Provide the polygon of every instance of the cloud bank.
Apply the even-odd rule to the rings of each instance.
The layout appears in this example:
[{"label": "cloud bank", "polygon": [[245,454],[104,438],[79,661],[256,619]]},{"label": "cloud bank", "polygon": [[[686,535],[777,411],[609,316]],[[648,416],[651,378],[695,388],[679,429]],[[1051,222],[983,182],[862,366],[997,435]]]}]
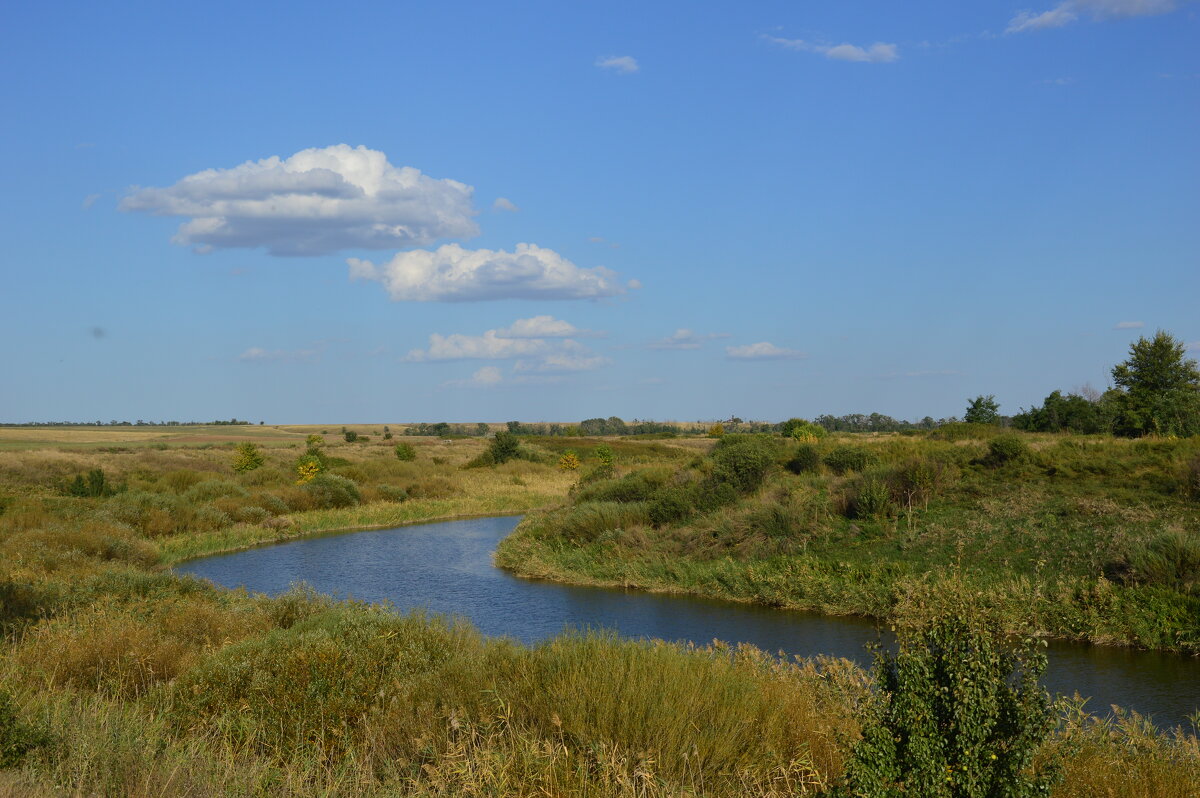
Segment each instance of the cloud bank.
[{"label": "cloud bank", "polygon": [[804,40],[765,36],[766,40],[791,50],[817,53],[834,60],[868,63],[890,63],[899,59],[898,45],[890,43],[877,42],[867,47],[858,46],[847,43],[833,45],[811,42]]},{"label": "cloud bank", "polygon": [[192,218],[180,226],[172,241],[205,252],[220,248],[266,248],[271,255],[294,256],[324,255],[346,249],[379,249],[429,245],[438,239],[476,236],[471,186],[449,179],[433,179],[415,168],[392,166],[384,152],[342,144],[303,150],[285,159],[275,156],[226,169],[208,169],[185,177],[167,188],[134,188],[119,204],[122,211]]},{"label": "cloud bank", "polygon": [[552,250],[521,242],[512,253],[501,250],[469,250],[455,244],[444,245],[433,251],[417,250],[398,253],[389,261],[379,265],[355,258],[348,259],[351,279],[377,281],[383,284],[394,301],[426,301],[461,302],[512,299],[538,299],[542,300],[597,299],[625,294],[626,287],[620,284],[615,273],[601,266],[588,269],[581,268]]}]

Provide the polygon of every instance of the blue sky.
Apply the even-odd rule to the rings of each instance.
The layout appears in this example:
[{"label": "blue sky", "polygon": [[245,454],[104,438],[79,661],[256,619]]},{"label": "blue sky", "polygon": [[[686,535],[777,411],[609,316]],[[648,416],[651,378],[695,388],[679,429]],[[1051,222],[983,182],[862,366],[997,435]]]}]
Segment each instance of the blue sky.
[{"label": "blue sky", "polygon": [[907,418],[960,415],[969,396],[994,393],[1006,413],[1086,383],[1101,389],[1136,337],[1164,328],[1200,350],[1200,4],[1173,0],[1020,2],[498,3],[9,4],[0,29],[3,177],[0,259],[5,289],[0,420],[249,418],[267,423],[579,419],[598,415],[664,419],[765,418],[876,411]]}]

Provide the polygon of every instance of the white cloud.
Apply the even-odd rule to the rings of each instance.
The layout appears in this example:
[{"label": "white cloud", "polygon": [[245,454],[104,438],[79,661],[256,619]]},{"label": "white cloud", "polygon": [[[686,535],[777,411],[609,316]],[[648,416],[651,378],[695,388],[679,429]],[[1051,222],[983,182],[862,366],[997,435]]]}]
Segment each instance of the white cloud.
[{"label": "white cloud", "polygon": [[456,244],[445,245],[433,251],[417,250],[398,253],[389,261],[378,266],[371,262],[354,258],[348,259],[351,279],[381,281],[394,301],[479,301],[509,299],[591,299],[615,296],[626,292],[612,271],[601,266],[588,269],[581,268],[552,250],[523,242],[512,253],[500,250],[468,250]]},{"label": "white cloud", "polygon": [[1062,27],[1075,22],[1081,14],[1086,14],[1095,20],[1165,14],[1174,11],[1179,5],[1178,0],[1067,0],[1047,11],[1040,13],[1024,10],[1015,15],[1006,29],[1006,33],[1020,33]]},{"label": "white cloud", "polygon": [[589,371],[608,365],[612,362],[610,358],[596,354],[574,341],[566,340],[559,349],[548,352],[536,360],[518,360],[514,365],[514,372],[546,372],[555,373]]},{"label": "white cloud", "polygon": [[85,197],[81,204],[84,210],[91,209],[96,202],[101,198],[101,194],[90,194]]},{"label": "white cloud", "polygon": [[[407,362],[430,362],[472,359],[483,360],[516,360],[514,367],[515,372],[544,372],[559,373],[592,370],[612,362],[609,358],[599,355],[571,338],[555,339],[566,331],[562,325],[573,326],[548,316],[516,321],[511,327],[501,330],[489,330],[478,336],[458,334],[442,335],[435,333],[430,335],[428,349],[413,349],[402,359]],[[510,332],[531,333],[539,329],[546,331],[542,337],[505,336]]]},{"label": "white cloud", "polygon": [[779,347],[766,341],[742,346],[732,346],[726,347],[727,358],[733,359],[756,360],[781,359],[798,359],[806,357],[805,353],[795,350]]},{"label": "white cloud", "polygon": [[499,338],[525,339],[532,338],[560,338],[583,337],[596,337],[604,334],[596,331],[586,330],[578,328],[566,321],[558,319],[548,315],[541,315],[526,319],[520,319],[514,322],[510,327],[494,331]]},{"label": "white cloud", "polygon": [[379,249],[432,244],[436,239],[467,237],[478,233],[471,201],[473,188],[455,180],[430,178],[416,168],[392,166],[384,152],[342,144],[304,150],[285,159],[275,156],[226,169],[208,169],[185,177],[167,188],[135,188],[120,202],[120,210],[192,218],[179,227],[172,241],[203,252],[218,248],[265,248],[273,255],[322,255],[350,248]]},{"label": "white cloud", "polygon": [[728,333],[699,334],[689,329],[681,328],[665,338],[654,341],[646,346],[650,349],[677,350],[690,350],[699,349],[705,341],[729,337]]},{"label": "white cloud", "polygon": [[498,211],[517,212],[521,209],[517,205],[507,198],[503,197],[498,197],[492,204],[493,209]]},{"label": "white cloud", "polygon": [[496,330],[489,330],[480,336],[470,336],[456,333],[444,336],[436,333],[430,334],[428,350],[411,350],[404,359],[409,362],[421,362],[466,359],[509,359],[543,353],[548,349],[548,342],[538,339],[520,339],[499,337]]},{"label": "white cloud", "polygon": [[597,67],[614,71],[620,74],[631,74],[639,71],[640,67],[637,61],[633,56],[625,56],[607,55],[598,57],[594,63]]},{"label": "white cloud", "polygon": [[1137,329],[1145,328],[1145,323],[1141,321],[1120,321],[1112,328],[1118,330]]},{"label": "white cloud", "polygon": [[877,42],[867,47],[846,43],[835,45],[824,44],[798,39],[789,39],[771,36],[764,36],[769,42],[797,51],[818,53],[830,59],[866,63],[890,63],[899,59],[898,45],[890,43]]},{"label": "white cloud", "polygon": [[475,372],[472,376],[472,381],[477,384],[487,386],[494,385],[502,381],[503,377],[499,368],[492,366],[485,366]]},{"label": "white cloud", "polygon": [[238,360],[245,362],[271,362],[313,360],[323,351],[319,348],[295,350],[267,350],[260,347],[252,347],[245,350],[238,356]]}]

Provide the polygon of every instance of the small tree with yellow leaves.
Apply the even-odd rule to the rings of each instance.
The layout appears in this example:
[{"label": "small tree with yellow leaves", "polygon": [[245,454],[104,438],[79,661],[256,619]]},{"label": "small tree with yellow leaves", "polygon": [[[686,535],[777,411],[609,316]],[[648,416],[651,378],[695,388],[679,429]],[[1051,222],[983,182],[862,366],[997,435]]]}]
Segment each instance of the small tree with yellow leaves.
[{"label": "small tree with yellow leaves", "polygon": [[581,462],[577,454],[571,450],[567,450],[560,458],[558,462],[559,469],[567,471],[576,471],[580,468]]}]

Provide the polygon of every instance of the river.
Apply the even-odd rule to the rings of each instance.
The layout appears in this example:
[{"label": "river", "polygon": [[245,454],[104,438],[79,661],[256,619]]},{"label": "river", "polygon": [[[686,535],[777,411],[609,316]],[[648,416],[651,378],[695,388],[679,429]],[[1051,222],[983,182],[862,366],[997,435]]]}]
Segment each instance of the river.
[{"label": "river", "polygon": [[[484,634],[511,637],[530,644],[571,628],[605,628],[626,636],[707,643],[717,639],[800,656],[831,655],[871,664],[865,645],[880,639],[872,620],[812,614],[680,595],[573,586],[518,578],[492,565],[492,551],[521,519],[510,516],[434,523],[316,537],[189,561],[178,566],[176,572],[204,578],[226,587],[276,594],[301,581],[324,593],[374,602],[388,601],[403,610],[419,608],[467,618]],[[1087,695],[1090,711],[1104,715],[1114,703],[1148,716],[1161,728],[1187,723],[1187,716],[1200,708],[1200,659],[1163,653],[1059,643],[1049,646],[1050,665],[1042,682],[1053,693]]]}]

